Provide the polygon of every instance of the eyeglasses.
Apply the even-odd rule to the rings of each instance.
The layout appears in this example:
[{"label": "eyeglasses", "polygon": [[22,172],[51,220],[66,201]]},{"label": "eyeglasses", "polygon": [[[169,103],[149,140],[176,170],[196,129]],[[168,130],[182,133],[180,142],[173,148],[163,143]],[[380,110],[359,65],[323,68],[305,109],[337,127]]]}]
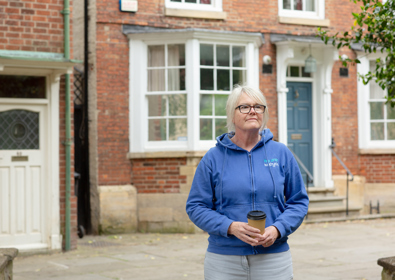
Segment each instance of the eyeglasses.
[{"label": "eyeglasses", "polygon": [[254,107],[254,111],[259,114],[263,114],[265,112],[266,106],[264,105],[252,105],[254,106],[246,105],[240,105],[235,108],[235,109],[239,109],[240,113],[246,114],[250,113],[252,107],[253,109]]}]

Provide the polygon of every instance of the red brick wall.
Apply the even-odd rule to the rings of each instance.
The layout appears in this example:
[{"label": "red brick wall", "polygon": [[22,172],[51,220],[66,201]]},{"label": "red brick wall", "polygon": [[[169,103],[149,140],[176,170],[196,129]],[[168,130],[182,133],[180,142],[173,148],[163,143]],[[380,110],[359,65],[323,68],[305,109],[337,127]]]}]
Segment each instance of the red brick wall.
[{"label": "red brick wall", "polygon": [[[130,184],[131,165],[126,156],[129,151],[129,62],[129,52],[128,41],[125,35],[122,35],[121,26],[117,24],[99,24],[97,26],[97,45],[96,49],[97,59],[97,106],[99,111],[98,118],[99,185],[105,185]],[[117,5],[113,1],[111,5]]]},{"label": "red brick wall", "polygon": [[[278,128],[277,91],[277,77],[276,73],[277,69],[276,65],[276,49],[275,45],[270,43],[270,34],[265,34],[265,39],[266,43],[260,48],[259,63],[259,70],[260,82],[259,86],[267,101],[268,108],[269,112],[269,120],[266,126],[270,129],[274,136],[273,139],[278,141]],[[262,71],[263,61],[263,57],[268,54],[272,60],[272,73],[263,74]]]},{"label": "red brick wall", "polygon": [[366,183],[395,183],[395,155],[360,155],[361,169],[361,175],[366,177]]},{"label": "red brick wall", "polygon": [[[60,149],[60,197],[60,211],[61,233],[63,236],[63,242],[62,246],[65,247],[65,215],[66,211],[65,207],[66,195],[66,152],[65,145],[62,143],[66,140],[65,119],[65,76],[62,76],[60,87],[60,91],[59,95],[60,101],[59,115],[60,129],[60,145],[59,143]],[[71,172],[70,195],[70,237],[71,249],[77,249],[77,242],[78,238],[77,233],[77,198],[74,193],[74,144],[72,144],[70,149],[71,165]],[[73,139],[74,135],[74,131],[73,126],[74,123],[73,118],[73,101],[74,97],[71,90],[70,102],[71,116],[71,138]],[[73,80],[71,75],[71,81],[70,83],[72,86]]]},{"label": "red brick wall", "polygon": [[[266,42],[260,49],[259,56],[260,87],[267,99],[270,117],[268,126],[274,134],[274,138],[278,140],[278,130],[276,68],[276,46],[270,43],[270,33],[277,33],[297,35],[316,35],[316,27],[310,26],[283,24],[278,22],[278,1],[247,1],[241,0],[223,1],[223,11],[227,13],[227,18],[223,20],[170,17],[165,16],[164,0],[156,0],[138,1],[138,12],[134,13],[120,12],[118,2],[100,0],[96,2],[97,12],[97,71],[98,107],[99,185],[112,185],[133,183],[137,187],[139,192],[165,192],[164,184],[158,178],[152,179],[153,173],[162,172],[154,166],[143,166],[138,164],[155,164],[148,160],[133,160],[132,166],[125,156],[129,150],[129,107],[129,89],[128,40],[122,33],[121,29],[123,24],[169,28],[195,28],[264,33]],[[340,63],[336,63],[333,70],[332,79],[333,92],[332,97],[332,122],[333,136],[337,144],[336,151],[353,173],[360,174],[361,162],[358,153],[356,66],[349,67],[349,78],[339,77]],[[359,8],[352,1],[334,0],[325,0],[325,18],[330,20],[329,31],[348,30],[353,22],[351,12],[358,12]],[[263,55],[271,55],[273,68],[273,74],[261,74]],[[333,162],[333,174],[344,174],[343,169],[334,157]],[[354,53],[348,50],[344,50],[350,57],[354,57]],[[166,160],[158,160],[158,164]],[[169,188],[175,190],[176,186]]]},{"label": "red brick wall", "polygon": [[[332,136],[334,139],[336,144],[335,151],[353,174],[359,174],[358,145],[358,117],[357,94],[357,73],[355,65],[348,66],[349,73],[348,77],[340,77],[339,72],[340,68],[343,67],[342,63],[339,61],[334,64],[332,75],[332,87],[333,91],[332,96]],[[332,156],[332,168],[333,174],[346,174],[345,170],[336,158]],[[351,59],[355,58],[355,54],[347,48],[343,49],[339,54],[347,54]]]},{"label": "red brick wall", "polygon": [[12,50],[31,51],[62,53],[64,48],[63,35],[63,16],[61,12],[63,9],[63,0],[57,0],[23,1],[9,0],[0,0],[0,49]]},{"label": "red brick wall", "polygon": [[[216,20],[174,17],[169,17],[164,15],[165,9],[165,0],[156,0],[138,1],[138,11],[134,13],[120,12],[118,2],[114,2],[103,0],[97,0],[97,21],[101,23],[111,22],[117,24],[132,24],[144,26],[151,26],[171,28],[197,28],[227,30],[237,31],[271,33],[282,33],[299,35],[304,34],[314,34],[317,27],[309,26],[282,24],[278,23],[278,5],[277,1],[258,0],[254,1],[237,0],[223,1],[223,11],[227,13],[227,18],[224,20]],[[325,17],[331,21],[330,29],[335,30],[349,28],[353,22],[351,12],[357,12],[361,10],[353,2],[341,0],[325,0]]]},{"label": "red brick wall", "polygon": [[[0,50],[7,50],[41,52],[64,53],[64,18],[61,12],[64,7],[64,0],[0,0]],[[60,120],[60,167],[60,207],[61,233],[64,237],[65,221],[65,148],[62,143],[65,139],[65,89],[64,76],[62,76],[60,88],[60,110],[59,114]],[[71,248],[76,248],[77,242],[77,199],[74,195],[74,146],[72,146],[71,151]],[[71,116],[73,116],[73,97],[70,98],[71,110]],[[70,15],[70,32],[72,29],[72,13]],[[72,11],[72,1],[70,1],[70,10]],[[71,45],[72,34],[70,34],[70,47]],[[72,49],[70,48],[71,58],[72,56]],[[73,133],[73,127],[71,126],[71,133]],[[73,121],[71,118],[71,125],[73,125]],[[71,86],[73,81],[71,79]]]},{"label": "red brick wall", "polygon": [[134,159],[132,162],[132,182],[139,193],[178,193],[180,188],[180,184],[186,184],[186,175],[180,175],[180,167],[186,165],[186,158],[165,158],[163,159]]}]

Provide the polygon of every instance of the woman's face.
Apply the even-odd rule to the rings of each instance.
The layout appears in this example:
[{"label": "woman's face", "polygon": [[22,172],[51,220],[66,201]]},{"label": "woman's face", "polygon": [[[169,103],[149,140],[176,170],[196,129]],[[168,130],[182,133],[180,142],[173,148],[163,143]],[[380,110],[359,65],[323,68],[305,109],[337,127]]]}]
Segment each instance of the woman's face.
[{"label": "woman's face", "polygon": [[[235,133],[240,132],[239,133],[255,130],[258,132],[262,125],[263,121],[263,114],[259,114],[255,112],[254,108],[251,108],[249,113],[245,114],[240,112],[239,108],[238,107],[235,111],[233,122],[235,125]],[[240,105],[247,105],[252,106],[257,105],[261,105],[244,93],[243,92],[236,106],[236,107]]]}]

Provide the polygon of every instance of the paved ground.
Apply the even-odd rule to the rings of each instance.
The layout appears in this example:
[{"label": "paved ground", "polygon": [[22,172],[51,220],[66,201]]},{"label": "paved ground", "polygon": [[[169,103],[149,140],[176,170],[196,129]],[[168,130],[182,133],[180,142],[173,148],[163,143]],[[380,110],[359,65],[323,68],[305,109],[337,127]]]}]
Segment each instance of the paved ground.
[{"label": "paved ground", "polygon": [[[70,252],[47,255],[19,256],[14,263],[14,280],[52,279],[59,280],[71,279],[75,280],[134,279],[154,280],[203,279],[203,264],[204,256],[207,245],[207,234],[202,233],[193,235],[179,234],[134,234],[111,236],[87,236],[79,240],[78,249]],[[355,279],[376,280],[381,279],[381,267],[377,265],[377,258],[395,256],[395,219],[362,220],[311,224],[303,224],[297,232],[290,236],[290,243],[294,266],[294,280],[348,280]]]}]

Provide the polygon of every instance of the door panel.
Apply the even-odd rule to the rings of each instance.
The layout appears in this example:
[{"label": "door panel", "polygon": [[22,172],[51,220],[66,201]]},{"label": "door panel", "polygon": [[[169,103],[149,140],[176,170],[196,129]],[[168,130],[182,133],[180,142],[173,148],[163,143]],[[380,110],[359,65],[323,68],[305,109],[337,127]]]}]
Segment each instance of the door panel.
[{"label": "door panel", "polygon": [[0,104],[0,200],[1,204],[0,223],[0,247],[14,246],[18,248],[28,245],[46,243],[45,236],[45,206],[44,195],[46,188],[46,181],[44,176],[46,152],[44,119],[45,121],[45,105],[8,105]]},{"label": "door panel", "polygon": [[[298,157],[313,176],[313,160],[312,149],[313,145],[312,140],[312,96],[311,83],[299,82],[288,82],[287,86],[289,90],[287,94],[287,110],[288,142],[288,146]],[[306,172],[300,167],[304,181],[306,182]]]}]

